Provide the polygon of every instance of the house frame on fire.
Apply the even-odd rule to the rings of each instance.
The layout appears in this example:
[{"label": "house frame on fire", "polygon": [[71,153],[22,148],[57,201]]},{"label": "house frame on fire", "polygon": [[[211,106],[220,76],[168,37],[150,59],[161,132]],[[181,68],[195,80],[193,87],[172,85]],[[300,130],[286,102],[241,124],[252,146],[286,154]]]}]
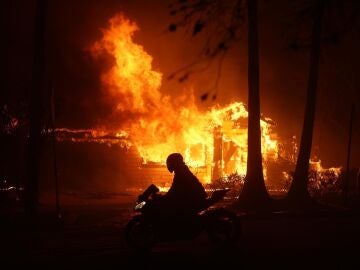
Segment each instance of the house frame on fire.
[{"label": "house frame on fire", "polygon": [[[210,183],[220,178],[236,173],[244,176],[246,172],[247,156],[247,118],[241,117],[237,119],[225,121],[220,125],[213,127],[213,142],[212,153],[205,147],[201,147],[205,153],[204,154],[204,165],[196,166],[190,166],[191,169],[198,178],[204,183]],[[141,163],[140,169],[143,173],[144,177],[148,177],[147,181],[163,186],[168,185],[171,181],[172,176],[168,172],[164,163],[156,162]],[[265,161],[267,164],[276,161],[279,155],[277,147],[274,151],[267,151]],[[270,165],[271,169],[270,170],[266,169],[266,175],[280,178],[281,172],[274,166]],[[270,135],[273,140],[277,140],[277,134],[273,132]],[[274,122],[267,119],[263,119],[269,125],[275,125]]]}]

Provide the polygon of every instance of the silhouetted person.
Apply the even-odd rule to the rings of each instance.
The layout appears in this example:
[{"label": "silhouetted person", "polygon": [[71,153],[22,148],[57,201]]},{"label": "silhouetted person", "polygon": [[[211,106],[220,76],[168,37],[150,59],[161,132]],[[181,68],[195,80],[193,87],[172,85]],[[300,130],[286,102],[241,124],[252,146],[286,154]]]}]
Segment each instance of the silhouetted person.
[{"label": "silhouetted person", "polygon": [[193,211],[197,211],[204,205],[207,194],[204,188],[197,178],[190,170],[184,162],[182,155],[178,153],[174,153],[169,155],[166,161],[167,167],[170,173],[174,172],[174,176],[172,184],[169,190],[164,197],[169,203],[171,205],[177,209],[183,208],[185,210]]},{"label": "silhouetted person", "polygon": [[207,194],[204,188],[195,175],[190,170],[184,162],[182,155],[178,153],[172,153],[167,158],[166,162],[169,172],[174,173],[174,176],[172,184],[168,192],[163,196],[155,197],[152,206],[156,212],[165,215],[189,215],[194,214],[200,210],[205,205]]}]

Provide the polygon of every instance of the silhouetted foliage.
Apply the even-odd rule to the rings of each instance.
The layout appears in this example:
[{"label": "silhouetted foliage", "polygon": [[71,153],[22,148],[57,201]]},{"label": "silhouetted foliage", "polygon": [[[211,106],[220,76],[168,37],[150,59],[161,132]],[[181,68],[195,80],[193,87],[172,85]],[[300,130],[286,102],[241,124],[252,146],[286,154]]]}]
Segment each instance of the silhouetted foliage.
[{"label": "silhouetted foliage", "polygon": [[169,31],[171,32],[175,32],[177,28],[178,27],[174,24],[170,24],[169,27]]},{"label": "silhouetted foliage", "polygon": [[[213,87],[210,88],[207,94],[204,94],[199,98],[203,101],[207,100],[209,94],[217,91],[220,76],[220,72],[224,56],[230,47],[232,43],[238,40],[240,35],[239,33],[240,27],[245,21],[245,1],[239,0],[226,1],[212,0],[198,0],[194,1],[174,1],[168,6],[170,15],[174,17],[173,22],[169,24],[168,28],[169,32],[176,32],[181,28],[185,28],[191,31],[193,37],[202,35],[205,39],[204,45],[200,51],[198,59],[171,74],[168,79],[176,79],[181,83],[190,78],[194,73],[201,72],[209,68],[215,62],[218,66],[218,71],[214,81]],[[212,93],[212,100],[216,100],[217,94]]]},{"label": "silhouetted foliage", "polygon": [[[359,28],[360,2],[352,0],[345,1],[333,0],[324,1],[324,11],[323,26],[321,40],[321,45],[336,45],[345,36],[354,29]],[[311,31],[304,31],[304,29],[310,29],[310,24],[315,12],[318,1],[304,0],[292,1],[291,3],[294,14],[294,22],[289,27],[292,37],[289,43],[289,48],[295,51],[302,49],[309,49],[311,45]]]},{"label": "silhouetted foliage", "polygon": [[232,200],[236,200],[238,197],[244,185],[245,180],[245,176],[244,175],[240,175],[236,173],[234,173],[229,175],[212,181],[212,183],[205,186],[209,189],[215,189],[213,190],[220,189],[229,189],[229,191],[226,195],[226,197]]},{"label": "silhouetted foliage", "polygon": [[207,93],[203,93],[205,94],[201,95],[201,100],[205,101],[206,100],[207,100],[209,94]]},{"label": "silhouetted foliage", "polygon": [[202,21],[198,20],[195,24],[193,28],[193,36],[194,36],[202,30],[204,26],[204,23]]}]

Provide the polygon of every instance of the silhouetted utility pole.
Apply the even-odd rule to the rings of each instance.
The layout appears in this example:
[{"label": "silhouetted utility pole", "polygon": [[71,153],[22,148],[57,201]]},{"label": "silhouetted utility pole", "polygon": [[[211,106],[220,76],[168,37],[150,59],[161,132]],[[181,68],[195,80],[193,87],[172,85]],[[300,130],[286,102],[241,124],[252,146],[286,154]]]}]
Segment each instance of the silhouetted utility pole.
[{"label": "silhouetted utility pole", "polygon": [[43,104],[42,104],[44,80],[44,52],[45,46],[44,42],[45,28],[45,23],[47,0],[36,0],[36,7],[34,33],[33,67],[31,94],[30,92],[30,126],[28,147],[27,178],[26,187],[25,208],[28,218],[32,219],[37,216],[38,208],[38,190],[40,163],[41,132],[42,122],[42,110]]},{"label": "silhouetted utility pole", "polygon": [[351,109],[350,115],[349,132],[348,142],[347,151],[347,159],[345,175],[343,185],[343,201],[344,205],[347,205],[348,203],[348,194],[349,178],[350,162],[351,154],[352,134],[353,125],[355,114],[355,104],[352,104]]}]

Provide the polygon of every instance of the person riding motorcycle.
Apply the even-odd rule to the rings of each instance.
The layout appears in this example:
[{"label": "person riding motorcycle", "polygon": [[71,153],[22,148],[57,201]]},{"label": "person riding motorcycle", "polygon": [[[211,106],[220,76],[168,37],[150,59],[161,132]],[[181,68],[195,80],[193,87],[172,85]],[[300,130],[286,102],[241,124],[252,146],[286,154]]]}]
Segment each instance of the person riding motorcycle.
[{"label": "person riding motorcycle", "polygon": [[151,206],[156,212],[168,215],[191,215],[197,213],[206,203],[207,194],[204,188],[196,176],[193,174],[185,163],[183,157],[180,153],[172,153],[167,158],[166,162],[167,168],[170,173],[174,173],[173,181],[171,187],[165,195],[155,197],[151,205]]},{"label": "person riding motorcycle", "polygon": [[125,230],[125,234],[127,245],[137,251],[143,252],[147,252],[157,243],[161,243],[182,240],[191,240],[198,236],[203,232],[206,232],[210,240],[215,244],[219,246],[229,246],[236,242],[239,232],[237,218],[235,214],[222,207],[217,207],[213,205],[223,199],[229,189],[214,190],[209,197],[204,188],[195,175],[189,169],[185,163],[181,154],[177,153],[171,153],[166,160],[167,167],[170,173],[174,173],[173,182],[168,192],[164,195],[158,194],[159,190],[153,183],[139,196],[134,209],[137,214],[133,216],[126,226]]}]

